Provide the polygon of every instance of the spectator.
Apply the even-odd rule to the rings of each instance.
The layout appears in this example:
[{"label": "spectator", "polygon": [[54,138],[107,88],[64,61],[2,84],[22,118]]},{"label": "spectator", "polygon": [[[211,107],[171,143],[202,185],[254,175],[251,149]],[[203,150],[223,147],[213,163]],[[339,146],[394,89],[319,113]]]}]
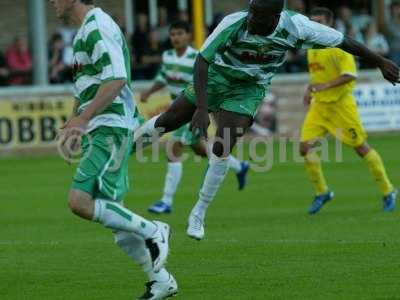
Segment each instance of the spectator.
[{"label": "spectator", "polygon": [[0,54],[0,86],[7,86],[8,84],[8,83],[9,69],[8,71],[6,60],[3,54],[1,52]]},{"label": "spectator", "polygon": [[163,49],[162,49],[157,29],[152,29],[149,35],[149,41],[147,46],[144,51],[141,61],[140,61],[144,77],[144,78],[148,80],[153,79],[158,71],[161,60]]},{"label": "spectator", "polygon": [[62,25],[58,30],[57,33],[61,35],[64,43],[66,47],[71,46],[72,46],[74,38],[77,32],[75,28],[70,26],[67,22],[68,21],[64,21]]},{"label": "spectator", "polygon": [[178,15],[178,19],[182,21],[188,22],[190,21],[190,17],[188,12],[186,11],[180,11]]},{"label": "spectator", "polygon": [[337,30],[345,34],[347,33],[346,31],[346,27],[347,25],[352,23],[351,17],[352,19],[352,13],[351,9],[347,6],[340,6],[337,13],[338,17],[336,21],[336,26],[335,26]]},{"label": "spectator", "polygon": [[385,26],[385,30],[388,40],[390,47],[390,52],[389,57],[400,66],[400,0],[394,0],[391,5],[391,18],[387,18]]},{"label": "spectator", "polygon": [[377,30],[376,22],[372,21],[366,26],[364,36],[366,45],[371,49],[379,54],[384,56],[388,55],[390,48],[389,50],[389,45],[384,35],[380,34]]},{"label": "spectator", "polygon": [[289,9],[293,10],[294,11],[298,12],[304,15],[306,14],[306,8],[305,4],[303,0],[290,0],[288,4]]},{"label": "spectator", "polygon": [[166,8],[164,7],[159,7],[159,12],[158,10],[159,16],[159,23],[158,27],[159,37],[162,44],[163,44],[169,40],[169,31],[168,16],[168,12]]},{"label": "spectator", "polygon": [[31,56],[29,52],[28,47],[27,39],[24,37],[16,37],[13,44],[9,47],[6,53],[6,59],[7,65],[10,71],[10,75],[9,82],[12,85],[22,85],[31,83],[32,63]]},{"label": "spectator", "polygon": [[346,35],[350,37],[363,44],[365,43],[364,38],[361,32],[357,31],[354,26],[353,23],[346,23],[345,29]]},{"label": "spectator", "polygon": [[350,29],[352,30],[352,34],[356,37],[361,41],[362,40],[362,32],[365,28],[367,24],[372,21],[372,16],[368,15],[368,11],[364,8],[361,9],[361,14],[353,15],[353,10],[349,7],[344,5],[339,7],[338,12],[338,18],[336,22],[336,29],[340,31],[345,34],[349,34],[347,30]]},{"label": "spectator", "polygon": [[66,48],[61,34],[56,33],[52,36],[49,48],[50,50],[49,54],[50,72],[50,83],[63,83],[71,81],[71,70],[70,65],[66,64],[64,60],[65,52]]},{"label": "spectator", "polygon": [[357,30],[361,32],[365,30],[365,29],[373,20],[373,18],[369,13],[367,8],[363,7],[358,14],[353,16],[352,21],[353,25],[357,28]]},{"label": "spectator", "polygon": [[132,37],[132,41],[133,56],[136,64],[137,63],[141,63],[145,48],[148,43],[149,28],[148,23],[148,19],[147,15],[141,13],[137,15],[137,26],[134,33]]}]

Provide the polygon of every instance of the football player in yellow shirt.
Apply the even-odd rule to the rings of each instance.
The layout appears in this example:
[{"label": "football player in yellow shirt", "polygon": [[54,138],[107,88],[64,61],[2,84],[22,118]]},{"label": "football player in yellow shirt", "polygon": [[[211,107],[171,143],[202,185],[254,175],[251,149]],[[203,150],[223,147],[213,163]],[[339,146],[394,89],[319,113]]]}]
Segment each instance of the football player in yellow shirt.
[{"label": "football player in yellow shirt", "polygon": [[[363,158],[383,195],[383,208],[386,213],[395,209],[397,192],[389,180],[383,162],[377,151],[370,147],[367,142],[367,135],[361,123],[353,93],[357,77],[357,69],[354,57],[350,54],[338,48],[309,50],[307,55],[311,81],[304,97],[304,104],[310,106],[302,128],[300,152],[305,159],[305,166],[311,182],[316,192],[316,196],[309,210],[310,215],[320,211],[324,204],[333,199],[334,194],[328,187],[321,166],[321,161],[318,155],[312,150],[315,140],[324,136],[329,133],[353,148],[359,156]],[[311,13],[312,20],[332,27],[334,18],[333,14],[328,8],[315,8]]]}]

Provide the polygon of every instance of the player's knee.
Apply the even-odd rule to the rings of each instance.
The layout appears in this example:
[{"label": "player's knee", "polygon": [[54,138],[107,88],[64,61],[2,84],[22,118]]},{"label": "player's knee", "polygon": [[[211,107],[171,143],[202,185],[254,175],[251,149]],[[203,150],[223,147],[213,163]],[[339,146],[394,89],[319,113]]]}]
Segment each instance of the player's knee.
[{"label": "player's knee", "polygon": [[205,148],[195,147],[193,149],[196,155],[197,155],[204,158],[208,157],[207,150]]},{"label": "player's knee", "polygon": [[310,145],[307,143],[301,143],[300,146],[299,151],[301,156],[305,157],[308,153],[310,150]]},{"label": "player's knee", "polygon": [[93,213],[89,211],[89,208],[87,204],[87,196],[75,190],[72,190],[69,195],[68,203],[69,209],[70,209],[72,213],[83,218],[90,219],[92,214]]},{"label": "player's knee", "polygon": [[364,157],[371,151],[371,147],[366,143],[363,144],[357,147],[355,147],[355,150],[358,155],[363,158]]},{"label": "player's knee", "polygon": [[79,199],[72,191],[69,196],[68,202],[68,206],[72,213],[79,215],[79,213],[81,209],[81,207]]},{"label": "player's knee", "polygon": [[220,158],[228,157],[230,154],[232,147],[229,145],[225,143],[221,142],[217,142],[215,143],[214,144],[212,150],[213,155]]}]

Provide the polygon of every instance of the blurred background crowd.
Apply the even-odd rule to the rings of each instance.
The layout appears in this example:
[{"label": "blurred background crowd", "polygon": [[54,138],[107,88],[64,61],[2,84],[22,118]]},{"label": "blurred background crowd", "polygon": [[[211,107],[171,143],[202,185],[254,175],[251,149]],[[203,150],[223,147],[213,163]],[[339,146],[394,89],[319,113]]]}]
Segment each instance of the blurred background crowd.
[{"label": "blurred background crowd", "polygon": [[[329,4],[323,2],[334,10],[336,14],[335,26],[340,31],[352,37],[376,51],[400,64],[400,0],[392,0],[386,14],[373,14],[371,1],[361,1],[352,1],[345,5],[338,5],[334,2]],[[177,19],[190,21],[190,14],[186,12],[179,12],[169,7],[159,6],[158,11],[158,26],[152,28],[149,24],[149,17],[145,9],[137,11],[135,16],[136,24],[134,34],[126,37],[130,44],[132,56],[132,79],[137,80],[152,80],[158,71],[162,52],[170,47],[168,36],[168,24]],[[0,52],[0,86],[32,84],[32,59],[28,39],[24,36],[17,36],[11,44]],[[72,44],[76,29],[67,24],[62,24],[50,38],[48,42],[49,77],[52,84],[71,83]],[[288,73],[305,72],[307,68],[305,57],[305,51],[293,51],[288,54],[288,62],[280,72]],[[305,15],[314,5],[320,5],[322,1],[288,0],[288,7]],[[226,13],[216,12],[211,26],[206,29],[209,34],[222,19]],[[365,61],[359,61],[359,67],[363,69],[372,68]],[[124,29],[124,24],[116,15],[115,18]]]}]

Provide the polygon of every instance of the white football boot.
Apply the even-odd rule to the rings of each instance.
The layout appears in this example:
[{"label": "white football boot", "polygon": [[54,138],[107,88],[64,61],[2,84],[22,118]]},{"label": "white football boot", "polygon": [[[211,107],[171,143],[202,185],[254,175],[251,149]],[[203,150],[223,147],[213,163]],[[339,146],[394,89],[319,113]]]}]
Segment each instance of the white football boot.
[{"label": "white football boot", "polygon": [[188,221],[187,234],[189,237],[197,240],[201,240],[204,238],[205,232],[204,227],[204,223],[202,219],[196,215],[194,214],[190,214]]},{"label": "white football boot", "polygon": [[178,293],[178,286],[176,281],[172,275],[170,275],[169,280],[165,282],[161,282],[153,281],[147,283],[146,286],[146,292],[137,300],[155,300],[166,299],[172,297]]},{"label": "white football boot", "polygon": [[170,226],[164,222],[154,221],[154,223],[157,227],[157,229],[153,236],[145,241],[146,245],[149,250],[153,264],[153,268],[154,272],[159,272],[164,266],[167,260],[169,249]]}]

